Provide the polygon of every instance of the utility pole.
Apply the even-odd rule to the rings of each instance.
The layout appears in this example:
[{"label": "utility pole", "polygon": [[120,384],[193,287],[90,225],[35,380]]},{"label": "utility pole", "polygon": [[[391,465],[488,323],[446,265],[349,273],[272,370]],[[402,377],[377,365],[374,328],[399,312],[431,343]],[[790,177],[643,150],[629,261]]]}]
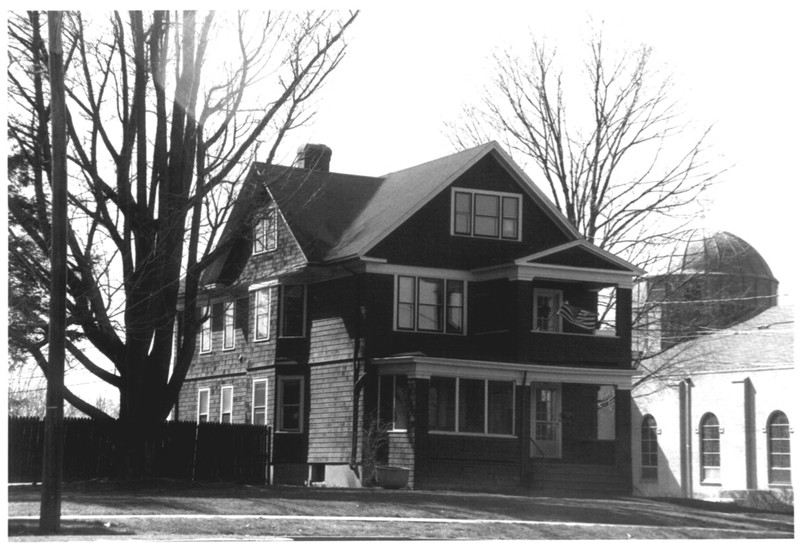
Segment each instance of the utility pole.
[{"label": "utility pole", "polygon": [[40,531],[46,533],[56,533],[60,530],[61,510],[61,492],[63,465],[63,392],[65,356],[67,242],[67,182],[66,147],[66,116],[63,57],[61,31],[63,12],[48,11],[49,63],[51,100],[52,152],[51,274],[47,385],[47,407],[45,421],[44,454],[42,480],[43,484],[40,513]]}]

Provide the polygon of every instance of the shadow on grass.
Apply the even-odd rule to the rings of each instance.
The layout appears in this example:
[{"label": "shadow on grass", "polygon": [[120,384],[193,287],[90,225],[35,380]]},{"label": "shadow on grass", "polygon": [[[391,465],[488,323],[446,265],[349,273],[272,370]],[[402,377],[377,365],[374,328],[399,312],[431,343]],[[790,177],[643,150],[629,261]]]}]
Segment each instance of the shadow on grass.
[{"label": "shadow on grass", "polygon": [[[117,528],[100,521],[92,521],[62,520],[59,533],[53,537],[64,536],[128,536],[136,534],[132,531],[121,527]],[[8,529],[8,535],[13,537],[22,536],[31,536],[50,535],[40,532],[38,520],[9,520]]]}]

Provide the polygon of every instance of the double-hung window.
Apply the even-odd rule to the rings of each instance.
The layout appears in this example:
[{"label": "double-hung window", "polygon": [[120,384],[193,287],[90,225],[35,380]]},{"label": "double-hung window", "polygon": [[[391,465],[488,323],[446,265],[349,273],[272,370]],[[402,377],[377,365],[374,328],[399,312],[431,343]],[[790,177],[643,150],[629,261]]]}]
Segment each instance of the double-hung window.
[{"label": "double-hung window", "polygon": [[265,288],[255,291],[255,341],[266,340],[270,339],[270,330],[271,292],[270,288]]},{"label": "double-hung window", "polygon": [[210,396],[210,388],[198,389],[198,397],[197,420],[199,422],[208,422],[209,418]]},{"label": "double-hung window", "polygon": [[257,218],[254,225],[253,238],[253,255],[275,250],[277,247],[277,222],[276,220],[277,214],[275,206],[269,206],[262,215]]},{"label": "double-hung window", "polygon": [[494,238],[517,241],[521,240],[521,216],[522,200],[519,194],[459,189],[453,189],[452,196],[452,235]]},{"label": "double-hung window", "polygon": [[281,322],[280,327],[281,337],[305,337],[306,285],[284,285],[281,289]]},{"label": "double-hung window", "polygon": [[253,425],[266,425],[267,421],[267,403],[268,383],[266,379],[257,379],[253,381],[252,402],[252,414],[251,419]]},{"label": "double-hung window", "polygon": [[562,328],[561,318],[558,314],[562,301],[562,292],[559,290],[534,288],[533,315],[533,325],[534,331],[561,332]]},{"label": "double-hung window", "polygon": [[203,353],[212,352],[212,306],[209,304],[204,307],[202,311],[201,319],[200,348],[200,352]]},{"label": "double-hung window", "polygon": [[220,411],[220,422],[227,423],[232,422],[233,404],[233,387],[229,386],[225,386],[221,388]]},{"label": "double-hung window", "polygon": [[465,281],[437,278],[430,278],[407,276],[398,276],[396,284],[396,329],[401,330],[458,334],[463,334],[465,329]]},{"label": "double-hung window", "polygon": [[388,425],[390,430],[407,430],[408,426],[408,405],[407,398],[408,392],[407,377],[404,375],[380,375],[379,394],[379,417],[381,422]]},{"label": "double-hung window", "polygon": [[514,435],[514,381],[432,376],[430,380],[429,395],[429,427],[431,431],[497,435]]},{"label": "double-hung window", "polygon": [[303,387],[304,379],[300,376],[280,376],[278,379],[278,419],[277,430],[283,432],[303,432],[303,402],[304,392]]},{"label": "double-hung window", "polygon": [[223,308],[223,350],[229,350],[234,348],[235,334],[235,307],[236,305],[234,300],[231,300],[224,303]]}]

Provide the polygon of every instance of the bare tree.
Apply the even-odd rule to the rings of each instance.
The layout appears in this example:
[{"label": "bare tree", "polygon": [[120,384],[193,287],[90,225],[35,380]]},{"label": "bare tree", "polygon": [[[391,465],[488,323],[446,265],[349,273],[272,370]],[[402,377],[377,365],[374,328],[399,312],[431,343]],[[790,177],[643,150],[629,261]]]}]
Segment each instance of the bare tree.
[{"label": "bare tree", "polygon": [[[565,73],[556,66],[556,53],[535,38],[526,57],[507,51],[495,55],[495,73],[479,104],[464,106],[461,118],[448,124],[452,142],[457,148],[466,148],[493,138],[503,142],[522,165],[534,168],[556,206],[589,241],[644,268],[655,258],[654,246],[675,239],[698,212],[698,198],[718,176],[705,157],[708,128],[686,143],[686,124],[679,115],[677,103],[671,96],[671,81],[654,67],[650,47],[644,46],[610,60],[601,33],[590,40],[582,78],[573,77],[565,84]],[[581,95],[576,87],[587,90]]]},{"label": "bare tree", "polygon": [[[173,407],[193,356],[201,318],[196,303],[201,273],[223,248],[217,240],[240,180],[258,150],[264,162],[271,162],[286,133],[313,117],[312,102],[345,55],[345,34],[358,12],[205,13],[156,11],[152,13],[136,12],[101,15],[76,12],[66,15],[64,36],[69,139],[68,324],[76,333],[67,344],[69,354],[95,376],[120,389],[119,418],[135,432],[164,419]],[[31,280],[44,281],[50,236],[50,176],[48,59],[41,12],[11,15],[9,22],[9,140],[23,158],[24,180],[21,191],[8,200],[14,234],[27,239],[29,249],[16,255],[20,267],[28,266]],[[46,334],[33,335],[41,339],[25,344],[46,375]],[[103,410],[64,390],[69,402],[93,417],[108,417]],[[33,324],[45,331],[47,320],[39,319]]]}]

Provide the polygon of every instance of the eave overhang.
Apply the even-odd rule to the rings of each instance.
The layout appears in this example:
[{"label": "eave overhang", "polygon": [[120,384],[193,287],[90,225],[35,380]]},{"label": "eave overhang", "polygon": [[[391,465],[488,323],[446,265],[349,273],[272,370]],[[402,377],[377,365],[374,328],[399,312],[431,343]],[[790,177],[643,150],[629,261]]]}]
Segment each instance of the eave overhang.
[{"label": "eave overhang", "polygon": [[404,374],[412,378],[428,379],[432,376],[476,378],[504,380],[513,380],[516,385],[529,385],[533,383],[578,383],[613,386],[623,390],[630,390],[636,377],[640,375],[641,371],[630,369],[582,367],[553,366],[474,360],[431,357],[419,354],[409,354],[372,359],[372,363],[378,367],[381,374]]}]

